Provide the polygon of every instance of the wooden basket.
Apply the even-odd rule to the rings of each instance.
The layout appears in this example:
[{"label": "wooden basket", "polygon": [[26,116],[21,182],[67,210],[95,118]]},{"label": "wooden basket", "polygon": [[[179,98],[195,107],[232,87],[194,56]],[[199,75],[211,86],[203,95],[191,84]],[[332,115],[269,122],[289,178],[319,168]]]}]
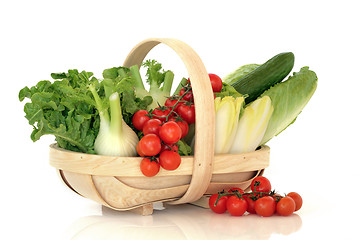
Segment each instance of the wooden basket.
[{"label": "wooden basket", "polygon": [[55,167],[64,183],[71,189],[82,196],[93,200],[107,207],[121,211],[132,210],[144,215],[152,214],[154,202],[167,202],[167,204],[175,204],[192,203],[204,206],[206,196],[231,187],[239,187],[247,190],[253,178],[261,174],[269,164],[270,147],[264,146],[253,152],[241,154],[223,154],[214,156],[215,132],[215,115],[213,93],[207,72],[200,58],[192,48],[183,42],[176,39],[151,38],[141,42],[131,50],[123,65],[129,67],[136,64],[140,65],[150,50],[161,42],[174,50],[184,63],[190,77],[196,110],[196,123],[195,132],[195,149],[194,156],[183,157],[180,167],[173,171],[167,171],[163,169],[154,177],[148,178],[141,173],[140,166],[141,157],[118,157],[87,154],[69,151],[59,148],[56,144],[50,145],[50,164]]}]

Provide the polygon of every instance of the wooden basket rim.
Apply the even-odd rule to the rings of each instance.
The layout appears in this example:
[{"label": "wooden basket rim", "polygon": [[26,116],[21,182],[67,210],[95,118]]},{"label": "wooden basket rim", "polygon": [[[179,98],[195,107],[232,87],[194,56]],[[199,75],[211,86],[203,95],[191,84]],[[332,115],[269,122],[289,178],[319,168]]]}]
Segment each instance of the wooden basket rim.
[{"label": "wooden basket rim", "polygon": [[[57,144],[51,144],[49,153],[50,165],[61,170],[90,175],[107,176],[136,177],[144,177],[144,181],[146,178],[141,172],[139,167],[142,157],[126,157],[108,156],[75,152],[58,147]],[[214,156],[214,166],[212,174],[225,174],[229,173],[251,171],[263,169],[269,166],[270,147],[263,145],[257,151],[238,154],[220,154]],[[178,169],[171,171],[161,170],[154,178],[166,176],[192,175],[194,158],[193,156],[182,156],[182,163]]]}]

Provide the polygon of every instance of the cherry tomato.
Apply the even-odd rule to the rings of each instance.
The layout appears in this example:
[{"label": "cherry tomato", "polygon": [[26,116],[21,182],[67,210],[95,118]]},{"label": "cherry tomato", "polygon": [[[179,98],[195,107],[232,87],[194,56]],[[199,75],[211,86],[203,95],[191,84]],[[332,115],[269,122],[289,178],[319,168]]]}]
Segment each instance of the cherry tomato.
[{"label": "cherry tomato", "polygon": [[181,138],[184,138],[187,134],[189,130],[189,126],[187,122],[185,121],[176,121],[176,122],[180,128],[182,133],[181,136]]},{"label": "cherry tomato", "polygon": [[186,90],[183,88],[179,91],[179,95],[184,97],[182,97],[182,100],[187,101],[193,101],[193,94],[191,90],[187,93],[185,95]]},{"label": "cherry tomato", "polygon": [[252,213],[250,214],[254,214],[256,213],[255,208],[255,202],[257,202],[250,198],[252,196],[250,195],[243,195],[244,199],[246,200],[248,205],[247,212]]},{"label": "cherry tomato", "polygon": [[298,211],[302,206],[303,201],[301,196],[297,193],[295,192],[291,192],[286,195],[286,196],[290,197],[294,200],[296,205],[295,210],[296,211]]},{"label": "cherry tomato", "polygon": [[144,124],[143,128],[142,132],[143,130],[144,135],[150,134],[154,134],[159,135],[159,131],[161,127],[162,123],[162,121],[154,118],[149,120]]},{"label": "cherry tomato", "polygon": [[174,170],[178,168],[181,163],[181,159],[180,155],[176,152],[172,151],[164,151],[160,153],[159,160],[160,165],[166,170]]},{"label": "cherry tomato", "polygon": [[145,156],[154,156],[158,154],[160,152],[161,148],[161,141],[159,137],[157,135],[153,134],[148,134],[141,138],[141,139],[138,144],[139,144],[139,149],[141,153]]},{"label": "cherry tomato", "polygon": [[219,200],[215,206],[215,204],[217,199],[219,195],[220,194],[213,194],[209,199],[209,206],[212,211],[219,214],[225,213],[227,209],[226,206],[227,204],[228,196],[222,196]]},{"label": "cherry tomato", "polygon": [[180,139],[182,135],[181,129],[177,123],[172,121],[168,122],[167,122],[162,125],[159,131],[159,135],[162,141],[167,144],[173,144],[180,140]]},{"label": "cherry tomato", "polygon": [[173,107],[176,103],[178,100],[179,99],[173,98],[167,98],[167,100],[166,100],[164,105],[169,107]]},{"label": "cherry tomato", "polygon": [[276,203],[280,201],[282,197],[280,194],[276,193],[271,197],[273,197]]},{"label": "cherry tomato", "polygon": [[145,155],[141,152],[140,145],[141,144],[137,144],[136,148],[137,152],[139,155],[139,156],[144,157]]},{"label": "cherry tomato", "polygon": [[233,193],[237,191],[241,194],[244,193],[244,192],[245,191],[240,188],[234,187],[228,190],[229,193]]},{"label": "cherry tomato", "polygon": [[178,148],[179,149],[178,145],[174,144],[169,145],[165,144],[163,144],[162,143],[161,152],[166,150],[171,151],[178,152]]},{"label": "cherry tomato", "polygon": [[275,212],[276,208],[276,203],[273,197],[269,196],[265,196],[263,197],[258,199],[255,203],[255,210],[257,214],[261,216],[266,217],[272,216]]},{"label": "cherry tomato", "polygon": [[150,118],[149,116],[145,116],[149,114],[148,111],[144,110],[139,110],[133,115],[132,122],[135,128],[138,130],[142,131],[145,123],[150,120]]},{"label": "cherry tomato", "polygon": [[154,118],[157,119],[161,120],[163,122],[165,121],[168,114],[170,113],[171,109],[167,107],[159,107],[155,108],[152,112]]},{"label": "cherry tomato", "polygon": [[190,124],[195,123],[195,108],[194,104],[191,104],[190,106],[186,104],[182,104],[177,108],[177,112],[181,117],[184,120],[190,125]]},{"label": "cherry tomato", "polygon": [[276,212],[282,216],[288,216],[292,214],[295,210],[296,204],[294,200],[290,197],[286,196],[282,198],[281,199],[277,204],[276,207]]},{"label": "cherry tomato", "polygon": [[221,92],[222,86],[223,85],[222,82],[221,78],[215,74],[209,73],[208,76],[209,74],[210,81],[212,86],[213,92]]},{"label": "cherry tomato", "polygon": [[159,171],[160,170],[160,166],[158,162],[155,160],[150,159],[152,158],[143,158],[140,164],[140,169],[143,174],[148,177],[152,177],[156,175]]},{"label": "cherry tomato", "polygon": [[246,211],[248,207],[247,202],[246,200],[242,198],[238,198],[237,196],[233,195],[234,196],[229,197],[226,204],[227,211],[233,216],[242,216]]},{"label": "cherry tomato", "polygon": [[[165,102],[165,106],[172,107],[174,107],[175,103],[176,104],[178,100],[178,98],[168,98]],[[179,102],[176,106],[174,110],[175,111],[176,111],[179,105],[185,102],[183,101],[179,101]]]},{"label": "cherry tomato", "polygon": [[252,182],[251,183],[251,190],[254,191],[255,191],[255,182],[259,182],[261,184],[258,186],[256,186],[256,191],[258,192],[262,192],[267,193],[271,191],[271,184],[269,180],[265,177],[261,176],[257,176],[259,177],[254,178]]}]

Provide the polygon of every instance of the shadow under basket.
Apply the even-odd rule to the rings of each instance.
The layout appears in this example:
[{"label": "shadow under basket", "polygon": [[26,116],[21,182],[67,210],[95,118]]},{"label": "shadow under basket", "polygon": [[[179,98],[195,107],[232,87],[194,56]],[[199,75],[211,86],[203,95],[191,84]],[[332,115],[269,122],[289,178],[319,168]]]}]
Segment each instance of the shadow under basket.
[{"label": "shadow under basket", "polygon": [[131,210],[143,215],[153,214],[153,202],[165,202],[171,205],[189,203],[206,207],[207,203],[206,197],[219,191],[233,187],[237,187],[247,190],[253,178],[262,174],[264,169],[269,166],[269,158],[270,148],[262,145],[257,151],[240,154],[227,154],[215,155],[215,117],[214,96],[208,74],[199,56],[189,45],[177,39],[161,38],[149,38],[136,45],[130,52],[123,64],[124,68],[136,65],[140,66],[150,50],[159,44],[165,44],[178,55],[186,67],[191,84],[195,106],[195,122],[200,124],[195,124],[195,151],[193,156],[182,157],[180,168],[173,171],[167,171],[163,169],[154,177],[145,177],[140,170],[141,157],[117,157],[87,154],[69,151],[59,148],[56,144],[50,145],[50,164],[57,169],[62,180],[71,189],[82,196],[93,200],[110,208],[121,211]]}]

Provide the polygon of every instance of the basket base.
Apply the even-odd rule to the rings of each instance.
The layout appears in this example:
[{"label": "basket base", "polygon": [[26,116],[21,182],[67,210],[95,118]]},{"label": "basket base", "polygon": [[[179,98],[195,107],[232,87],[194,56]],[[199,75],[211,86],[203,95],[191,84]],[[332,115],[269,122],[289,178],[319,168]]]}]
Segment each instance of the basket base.
[{"label": "basket base", "polygon": [[137,208],[131,209],[128,211],[144,216],[151,215],[153,213],[154,207],[153,209],[153,204],[147,204]]}]

